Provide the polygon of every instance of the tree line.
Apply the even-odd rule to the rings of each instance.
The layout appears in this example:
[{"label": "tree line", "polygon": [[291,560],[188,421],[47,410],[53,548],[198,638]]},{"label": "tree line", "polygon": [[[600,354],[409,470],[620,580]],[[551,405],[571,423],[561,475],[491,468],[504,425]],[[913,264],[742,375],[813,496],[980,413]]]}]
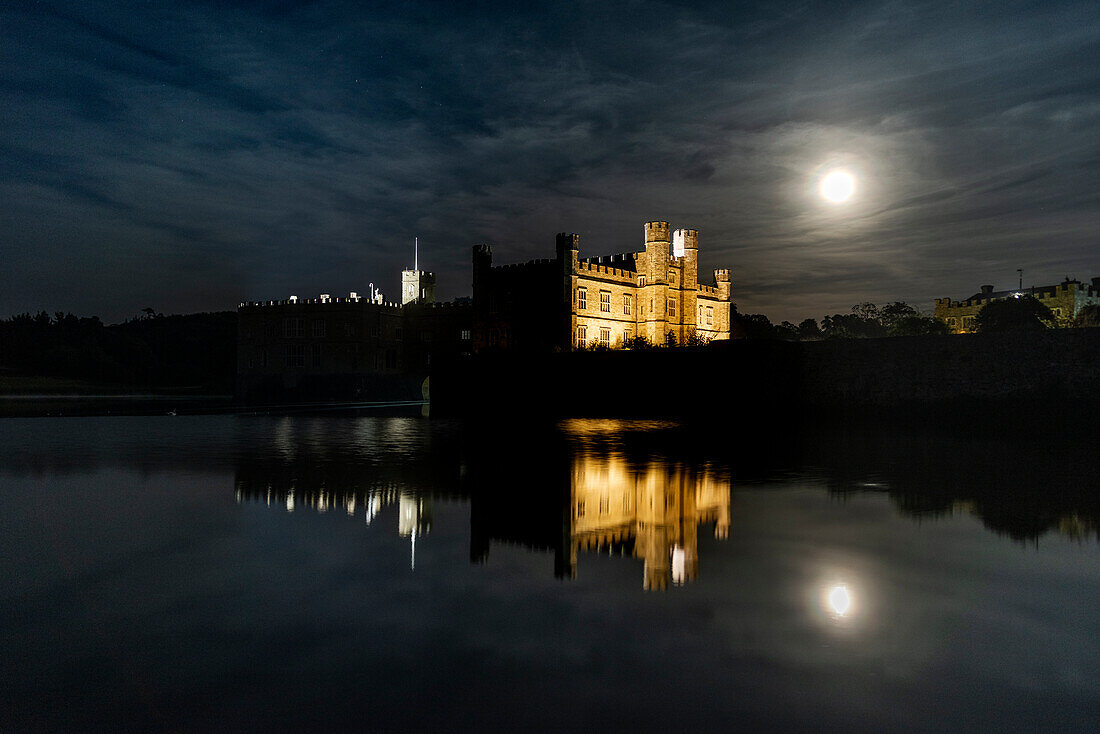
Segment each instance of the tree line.
[{"label": "tree line", "polygon": [[231,390],[236,369],[237,314],[233,311],[165,316],[147,307],[142,315],[119,324],[104,325],[98,316],[78,317],[71,313],[24,313],[0,321],[0,366],[17,374],[84,380],[97,383],[152,387],[187,387],[221,391]]},{"label": "tree line", "polygon": [[[733,338],[776,339],[792,341],[830,339],[873,338],[901,336],[947,335],[951,331],[942,320],[921,313],[908,303],[896,301],[882,306],[869,302],[860,303],[852,307],[850,313],[824,316],[820,322],[810,317],[795,325],[787,320],[775,325],[764,314],[742,314],[734,310],[731,314],[731,329]],[[1044,329],[1062,326],[1075,327],[1100,326],[1100,305],[1085,306],[1074,320],[1061,326],[1049,308],[1029,294],[1020,298],[994,301],[984,306],[975,317],[975,329],[980,332],[1000,332]]]}]

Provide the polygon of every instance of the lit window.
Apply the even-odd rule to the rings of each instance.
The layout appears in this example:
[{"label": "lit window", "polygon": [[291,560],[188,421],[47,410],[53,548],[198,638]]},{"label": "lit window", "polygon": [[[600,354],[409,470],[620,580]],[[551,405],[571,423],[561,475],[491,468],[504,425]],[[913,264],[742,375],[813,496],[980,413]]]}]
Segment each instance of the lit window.
[{"label": "lit window", "polygon": [[583,287],[579,287],[577,290],[577,306],[578,310],[585,310],[587,307],[587,289]]},{"label": "lit window", "polygon": [[600,311],[610,313],[611,309],[611,295],[610,291],[603,291],[601,290],[599,294],[600,298]]},{"label": "lit window", "polygon": [[471,330],[467,329],[462,329],[460,332],[460,340],[465,341],[469,341],[471,338]]},{"label": "lit window", "polygon": [[632,315],[632,296],[629,294],[623,294],[623,311],[624,315]]},{"label": "lit window", "polygon": [[667,298],[667,309],[669,317],[676,317],[677,310],[676,309],[676,301],[672,298]]},{"label": "lit window", "polygon": [[599,340],[601,345],[605,347],[610,346],[610,333],[611,333],[609,328],[600,328],[599,333]]}]

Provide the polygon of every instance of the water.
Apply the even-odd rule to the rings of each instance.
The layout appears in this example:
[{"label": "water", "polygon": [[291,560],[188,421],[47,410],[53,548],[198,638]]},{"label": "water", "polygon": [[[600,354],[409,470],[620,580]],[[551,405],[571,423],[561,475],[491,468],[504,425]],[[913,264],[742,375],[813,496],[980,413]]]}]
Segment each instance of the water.
[{"label": "water", "polygon": [[1087,436],[946,434],[882,428],[755,433],[654,421],[587,421],[492,425],[409,418],[184,416],[0,420],[0,728],[6,731],[217,731],[306,729],[679,731],[693,729],[896,731],[1080,731],[1093,727],[1100,709],[1100,563],[1097,457]]}]

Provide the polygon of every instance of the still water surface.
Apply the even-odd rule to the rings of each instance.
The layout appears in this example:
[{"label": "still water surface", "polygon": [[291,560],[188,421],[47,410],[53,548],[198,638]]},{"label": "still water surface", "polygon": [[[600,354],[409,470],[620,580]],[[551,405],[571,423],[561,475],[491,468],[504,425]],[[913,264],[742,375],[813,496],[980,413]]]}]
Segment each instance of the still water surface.
[{"label": "still water surface", "polygon": [[1097,460],[1088,440],[986,438],[873,429],[762,437],[657,421],[600,421],[491,425],[406,417],[170,417],[15,419],[0,422],[0,729],[237,731],[310,729],[678,731],[692,729],[855,731],[1082,731],[1094,727],[1100,712],[1100,566]]}]

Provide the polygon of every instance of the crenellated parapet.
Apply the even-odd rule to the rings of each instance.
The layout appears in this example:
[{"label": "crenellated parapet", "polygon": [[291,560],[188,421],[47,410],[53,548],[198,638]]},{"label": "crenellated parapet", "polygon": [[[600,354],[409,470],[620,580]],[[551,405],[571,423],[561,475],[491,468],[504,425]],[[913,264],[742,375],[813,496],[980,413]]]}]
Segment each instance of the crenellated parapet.
[{"label": "crenellated parapet", "polygon": [[651,221],[644,224],[645,243],[670,243],[670,230],[668,221]]},{"label": "crenellated parapet", "polygon": [[578,274],[583,275],[590,275],[613,279],[617,279],[629,284],[634,284],[637,275],[636,271],[584,261],[578,262],[577,269]]},{"label": "crenellated parapet", "polygon": [[348,297],[342,297],[320,296],[316,298],[301,298],[293,297],[286,299],[259,301],[249,301],[239,302],[238,309],[267,308],[273,308],[282,307],[291,308],[309,305],[327,305],[331,306],[355,304],[366,306],[377,306],[395,308],[400,308],[401,304],[388,301],[378,301],[374,302],[354,294]]}]

